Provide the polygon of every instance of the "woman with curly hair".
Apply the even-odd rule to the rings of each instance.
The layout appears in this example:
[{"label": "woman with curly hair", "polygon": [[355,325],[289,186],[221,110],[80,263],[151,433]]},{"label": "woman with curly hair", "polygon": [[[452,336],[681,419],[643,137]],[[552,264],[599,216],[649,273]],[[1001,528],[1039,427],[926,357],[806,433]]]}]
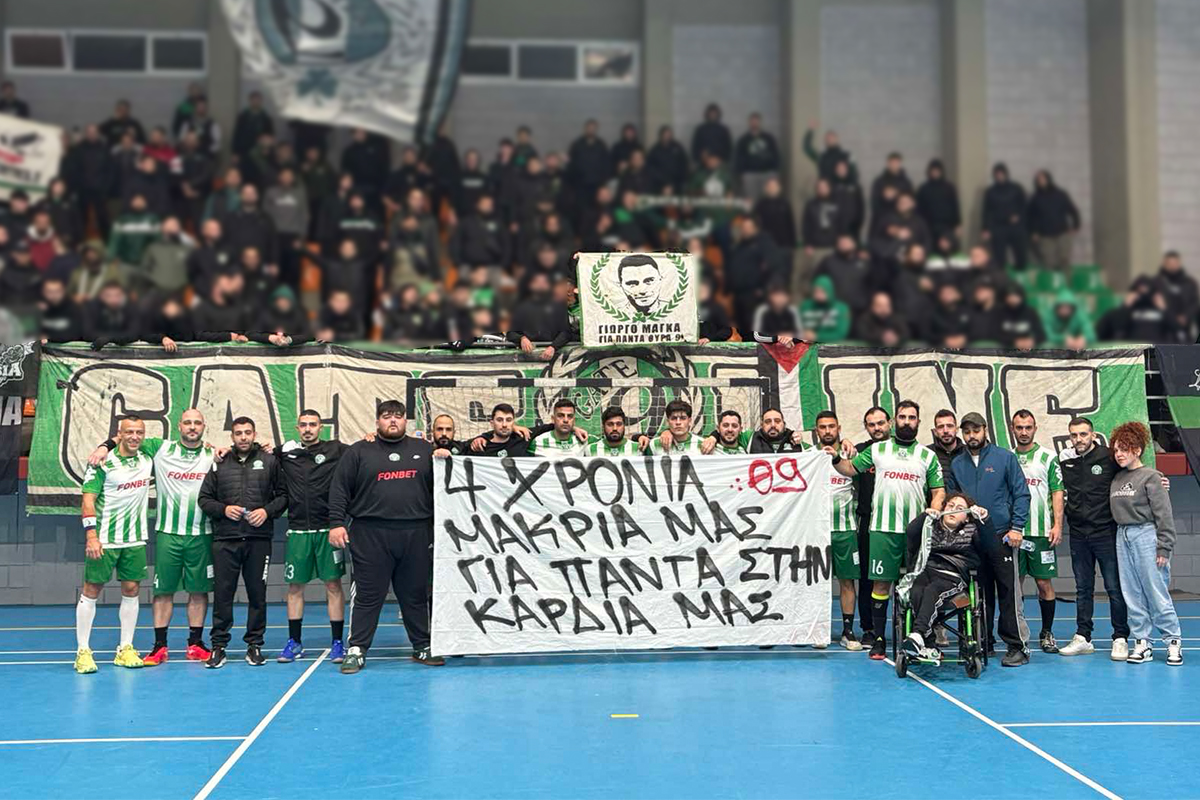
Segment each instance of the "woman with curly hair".
[{"label": "woman with curly hair", "polygon": [[1170,559],[1176,537],[1171,502],[1159,472],[1143,465],[1141,458],[1150,441],[1149,429],[1141,422],[1127,422],[1114,429],[1109,440],[1119,470],[1113,478],[1110,491],[1110,507],[1117,526],[1117,551],[1122,593],[1128,609],[1129,626],[1136,643],[1127,660],[1131,665],[1153,660],[1151,638],[1152,628],[1156,626],[1168,645],[1167,665],[1177,666],[1183,664],[1180,622],[1169,593]]}]

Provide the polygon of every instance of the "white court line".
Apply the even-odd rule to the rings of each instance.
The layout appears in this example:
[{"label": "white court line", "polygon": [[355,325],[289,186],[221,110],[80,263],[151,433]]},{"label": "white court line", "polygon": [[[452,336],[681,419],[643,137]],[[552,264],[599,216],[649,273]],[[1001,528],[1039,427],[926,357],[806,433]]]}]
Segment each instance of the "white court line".
[{"label": "white court line", "polygon": [[242,741],[247,737],[241,736],[165,736],[163,737],[127,737],[93,738],[49,739],[21,740],[0,740],[0,745],[37,745],[60,744],[104,743],[141,743],[164,742],[192,742],[215,741]]},{"label": "white court line", "polygon": [[[73,626],[11,626],[9,627],[0,627],[0,632],[45,631],[74,631],[77,629]],[[120,630],[120,626],[93,626],[92,631],[107,630],[111,630],[115,631]],[[267,625],[266,630],[274,629],[281,630],[288,629],[288,625]],[[380,623],[377,627],[403,627],[401,623]]]},{"label": "white court line", "polygon": [[[1090,778],[1076,770],[977,710],[971,706],[961,701],[910,671],[908,676],[933,692],[1045,760],[1062,771],[1086,785],[1110,800],[1123,800],[1120,796],[1112,792]],[[884,661],[894,667],[895,663],[888,657]]]},{"label": "white court line", "polygon": [[320,655],[292,685],[259,722],[250,734],[241,743],[217,771],[195,796],[193,800],[205,800],[242,756],[295,694],[304,683],[329,654],[329,649],[324,649]]},{"label": "white court line", "polygon": [[1002,724],[1002,727],[1009,728],[1065,727],[1122,727],[1126,726],[1135,727],[1146,726],[1150,727],[1159,726],[1200,726],[1200,722],[1194,721],[1120,721],[1116,722],[1047,722],[1013,723]]}]

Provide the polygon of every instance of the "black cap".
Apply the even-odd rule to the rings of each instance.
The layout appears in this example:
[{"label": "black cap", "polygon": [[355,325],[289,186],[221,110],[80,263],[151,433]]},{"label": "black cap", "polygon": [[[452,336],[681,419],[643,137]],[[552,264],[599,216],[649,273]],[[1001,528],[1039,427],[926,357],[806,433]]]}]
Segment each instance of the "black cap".
[{"label": "black cap", "polygon": [[976,412],[970,412],[962,417],[959,424],[960,428],[965,428],[969,427],[976,428],[981,428],[986,427],[986,421],[982,415]]}]

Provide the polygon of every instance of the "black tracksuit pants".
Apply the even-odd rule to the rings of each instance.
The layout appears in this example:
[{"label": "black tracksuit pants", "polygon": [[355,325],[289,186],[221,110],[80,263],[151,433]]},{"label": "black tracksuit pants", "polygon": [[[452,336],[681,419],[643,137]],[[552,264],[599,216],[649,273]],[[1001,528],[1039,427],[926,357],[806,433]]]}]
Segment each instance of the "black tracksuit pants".
[{"label": "black tracksuit pants", "polygon": [[353,565],[351,624],[349,646],[369,650],[375,635],[381,610],[390,587],[398,600],[406,632],[415,651],[430,645],[430,610],[429,593],[432,575],[432,520],[408,521],[355,520],[349,530],[349,547]]},{"label": "black tracksuit pants", "polygon": [[966,591],[966,584],[961,576],[927,566],[915,579],[910,589],[909,601],[913,614],[913,632],[918,633],[924,638],[926,644],[932,646],[933,627],[942,613],[950,608],[953,598]]},{"label": "black tracksuit pants", "polygon": [[979,572],[979,582],[983,585],[986,598],[986,625],[989,640],[992,635],[997,605],[999,609],[999,635],[1009,648],[1026,649],[1030,633],[1023,611],[1023,597],[1018,569],[1019,565],[1018,550],[1003,543],[999,537],[984,539],[984,555]]},{"label": "black tracksuit pants", "polygon": [[[868,575],[869,555],[869,527],[870,517],[860,517],[858,521],[858,546],[860,569],[860,577],[857,596],[857,602],[861,628],[864,632],[872,628],[872,600],[871,595],[874,582]],[[877,636],[887,632],[874,631]]]},{"label": "black tracksuit pants", "polygon": [[1009,263],[1007,257],[1008,251],[1012,252],[1012,259],[1011,264],[1019,270],[1025,270],[1028,260],[1028,248],[1027,231],[1023,226],[1015,225],[1007,225],[994,227],[991,232],[991,247],[994,264],[1001,267]]},{"label": "black tracksuit pants", "polygon": [[231,637],[230,632],[233,622],[233,607],[239,574],[246,588],[248,603],[247,627],[243,640],[250,645],[263,646],[267,618],[266,605],[267,574],[272,546],[270,538],[245,538],[213,541],[212,554],[214,574],[213,624],[211,638],[213,647],[227,647]]}]

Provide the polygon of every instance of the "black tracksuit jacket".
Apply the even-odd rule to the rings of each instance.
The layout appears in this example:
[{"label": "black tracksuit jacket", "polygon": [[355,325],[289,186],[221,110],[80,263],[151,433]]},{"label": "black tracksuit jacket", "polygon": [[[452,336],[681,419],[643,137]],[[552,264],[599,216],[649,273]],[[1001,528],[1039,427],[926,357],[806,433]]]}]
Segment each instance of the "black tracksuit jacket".
[{"label": "black tracksuit jacket", "polygon": [[298,442],[287,442],[279,452],[279,461],[288,498],[288,526],[291,531],[327,530],[330,526],[328,505],[330,489],[336,469],[343,454],[348,450],[349,446],[335,440],[331,441],[320,441],[307,448]]},{"label": "black tracksuit jacket", "polygon": [[1096,443],[1085,455],[1077,456],[1071,448],[1060,452],[1059,459],[1065,491],[1065,513],[1072,536],[1099,537],[1115,535],[1116,525],[1111,512],[1109,497],[1112,480],[1118,468],[1108,447]]}]

